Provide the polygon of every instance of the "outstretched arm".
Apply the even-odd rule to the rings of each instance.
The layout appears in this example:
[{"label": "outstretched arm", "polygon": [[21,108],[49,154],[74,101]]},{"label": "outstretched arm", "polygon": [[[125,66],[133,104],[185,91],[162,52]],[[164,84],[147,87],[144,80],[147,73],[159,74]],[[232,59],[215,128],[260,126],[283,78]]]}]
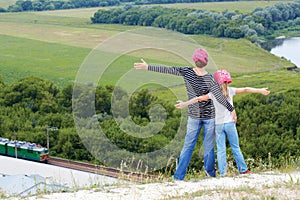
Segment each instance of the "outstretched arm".
[{"label": "outstretched arm", "polygon": [[175,107],[181,109],[187,106],[195,103],[199,101],[205,101],[209,99],[210,99],[208,94],[202,96],[196,97],[185,102],[184,102],[180,100],[176,101],[180,103],[176,104],[175,103]]},{"label": "outstretched arm", "polygon": [[134,63],[134,67],[137,69],[148,70],[148,64],[142,59],[140,60],[143,62],[138,63]]},{"label": "outstretched arm", "polygon": [[271,94],[270,93],[270,91],[268,91],[268,88],[262,88],[260,89],[256,88],[247,87],[243,88],[236,88],[235,94],[236,92],[236,94],[247,93],[259,93],[265,95]]},{"label": "outstretched arm", "polygon": [[143,59],[140,60],[143,62],[135,63],[134,64],[134,68],[140,70],[147,70],[161,73],[170,74],[178,76],[181,76],[186,73],[187,67],[178,67],[160,66],[156,66],[147,64]]}]

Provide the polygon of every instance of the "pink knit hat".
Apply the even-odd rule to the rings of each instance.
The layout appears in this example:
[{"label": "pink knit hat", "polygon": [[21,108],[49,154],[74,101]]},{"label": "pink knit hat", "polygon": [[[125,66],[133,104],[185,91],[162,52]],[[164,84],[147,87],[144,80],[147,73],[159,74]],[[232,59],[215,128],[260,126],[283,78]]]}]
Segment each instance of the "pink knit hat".
[{"label": "pink knit hat", "polygon": [[200,48],[196,50],[195,50],[193,54],[193,59],[196,64],[197,61],[201,61],[203,63],[207,63],[208,59],[208,55],[206,51],[204,49]]},{"label": "pink knit hat", "polygon": [[230,73],[225,70],[219,70],[217,71],[213,74],[213,75],[215,79],[219,85],[224,83],[227,82],[228,84],[232,82],[232,80],[230,74]]}]

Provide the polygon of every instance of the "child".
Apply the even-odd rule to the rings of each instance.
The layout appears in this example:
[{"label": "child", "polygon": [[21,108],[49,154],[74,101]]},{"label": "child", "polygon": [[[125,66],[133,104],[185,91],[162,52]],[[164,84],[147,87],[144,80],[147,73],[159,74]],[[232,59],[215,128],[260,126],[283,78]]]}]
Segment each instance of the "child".
[{"label": "child", "polygon": [[[181,108],[199,101],[205,101],[212,98],[214,104],[216,113],[215,123],[215,127],[217,150],[217,155],[219,172],[221,176],[225,176],[227,172],[226,155],[226,135],[229,142],[237,165],[238,171],[242,174],[247,174],[251,172],[247,167],[242,153],[240,149],[239,143],[238,134],[235,123],[232,119],[230,112],[222,105],[216,101],[213,94],[209,93],[209,94],[199,97],[194,98],[186,102],[181,102],[175,105],[177,108]],[[219,70],[213,74],[222,92],[229,102],[233,105],[233,97],[235,94],[239,94],[247,92],[252,93],[260,93],[267,96],[270,92],[265,88],[259,89],[247,87],[245,88],[239,88],[227,87],[232,81],[229,73],[225,70]]]}]

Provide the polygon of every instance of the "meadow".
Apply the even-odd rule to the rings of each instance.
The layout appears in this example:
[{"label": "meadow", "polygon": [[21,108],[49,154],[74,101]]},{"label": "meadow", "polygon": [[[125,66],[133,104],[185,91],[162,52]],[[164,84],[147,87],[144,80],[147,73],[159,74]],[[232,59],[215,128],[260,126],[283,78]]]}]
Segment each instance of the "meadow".
[{"label": "meadow", "polygon": [[[73,82],[80,67],[90,52],[103,42],[123,32],[138,28],[134,26],[95,24],[91,24],[90,18],[98,8],[86,8],[88,9],[65,10],[38,12],[6,13],[0,14],[0,39],[1,43],[0,52],[0,72],[6,84],[10,84],[24,77],[32,75],[41,77],[52,81],[60,87],[63,87]],[[186,35],[201,46],[207,49],[214,64],[214,68],[208,70],[212,72],[219,68],[224,68],[228,70],[235,76],[252,73],[272,71],[292,66],[292,64],[284,59],[275,56],[244,39],[237,40],[224,38],[215,38],[205,35]],[[168,52],[162,52],[158,50],[142,50],[137,52],[129,52],[125,55],[123,55],[113,62],[105,72],[100,82],[102,84],[115,84],[125,73],[133,68],[133,62],[139,62],[142,57],[149,63],[156,63],[170,65],[191,65],[191,59],[188,61],[181,59],[177,59]],[[145,73],[138,73],[133,75],[132,79],[125,83],[124,87],[129,87],[136,84],[136,80],[142,80],[150,74]],[[182,84],[182,82],[174,80],[172,77],[167,76],[163,78],[167,85],[174,87]],[[260,1],[250,3],[257,5],[263,2]],[[202,2],[197,4],[205,5]],[[238,5],[245,2],[239,2]]]},{"label": "meadow", "polygon": [[9,7],[8,6],[13,4],[18,0],[0,0],[0,7],[5,8],[5,9]]}]

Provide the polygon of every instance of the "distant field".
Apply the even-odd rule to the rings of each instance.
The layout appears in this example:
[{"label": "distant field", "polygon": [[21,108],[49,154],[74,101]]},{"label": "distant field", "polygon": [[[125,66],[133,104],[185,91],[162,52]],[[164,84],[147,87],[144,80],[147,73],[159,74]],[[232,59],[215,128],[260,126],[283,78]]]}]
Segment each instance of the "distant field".
[{"label": "distant field", "polygon": [[[260,7],[266,7],[266,6],[275,4],[283,1],[272,0],[270,1],[252,1],[230,2],[214,2],[188,3],[166,4],[154,4],[146,5],[147,7],[150,6],[159,6],[171,8],[187,8],[196,9],[211,10],[219,12],[226,10],[232,11],[239,10],[239,11],[244,13],[248,13],[254,10],[255,8]],[[89,19],[93,16],[96,11],[100,9],[108,9],[120,7],[121,6],[117,6],[113,7],[107,7],[85,8],[78,9],[60,10],[48,11],[38,12],[37,14],[53,16],[68,17],[82,18]],[[288,0],[284,2],[294,2],[292,1]]]},{"label": "distant field", "polygon": [[9,7],[7,6],[9,6],[15,3],[17,0],[0,0],[0,7],[5,8],[5,9]]},{"label": "distant field", "polygon": [[[249,87],[264,88],[268,88],[271,92],[271,94],[280,93],[293,89],[300,88],[300,81],[299,83],[300,71],[296,72],[284,70],[276,70],[278,71],[262,72],[242,75],[240,76],[233,76],[232,79],[233,81],[231,85],[233,87]],[[183,100],[187,100],[186,90],[184,86],[174,86],[167,90],[161,90],[161,89],[153,91],[154,93],[162,99],[167,99],[175,104],[177,99]],[[236,100],[248,94],[242,94],[235,96]],[[175,93],[179,98],[175,99],[177,98],[170,94]],[[170,99],[172,96],[174,99]]]},{"label": "distant field", "polygon": [[0,35],[0,73],[5,81],[5,82],[10,83],[14,82],[21,78],[34,75],[46,79],[50,80],[61,86],[73,82],[76,73],[83,59],[90,51],[90,49],[81,48],[52,43],[42,42],[42,41],[13,37],[4,35]]},{"label": "distant field", "polygon": [[[77,71],[88,54],[100,43],[124,31],[137,28],[133,26],[113,25],[91,24],[89,20],[91,14],[96,10],[90,9],[80,9],[78,10],[50,11],[46,12],[4,13],[0,14],[0,73],[6,83],[12,83],[23,77],[33,75],[41,77],[52,81],[61,87],[74,81]],[[200,36],[190,36],[202,46],[208,50],[213,62],[216,64],[217,68],[224,68],[230,70],[233,75],[240,75],[280,69],[292,65],[292,64],[257,47],[246,40],[237,40],[221,38],[214,38],[202,35]],[[133,63],[140,61],[140,58],[144,58],[147,62],[152,63],[179,65],[187,64],[170,55],[166,55],[160,51],[149,51],[144,51],[130,52],[114,62],[104,74],[104,78],[100,80],[102,84],[114,84],[125,74],[133,68]],[[128,87],[134,86],[137,80],[141,80],[145,77],[149,76],[149,73],[137,73],[132,75],[132,78],[122,85]],[[177,87],[182,83],[173,77],[165,76],[163,78],[167,85]],[[208,69],[212,71],[216,69]]]},{"label": "distant field", "polygon": [[90,17],[93,17],[94,13],[100,9],[105,9],[105,10],[113,8],[118,8],[116,6],[112,7],[103,7],[85,8],[73,9],[63,10],[45,11],[39,13],[37,14],[53,16],[70,17],[81,18],[90,19]]},{"label": "distant field", "polygon": [[47,42],[52,42],[64,44],[72,46],[76,46],[89,48],[93,48],[101,42],[109,37],[113,36],[121,31],[124,31],[135,27],[128,27],[120,25],[111,25],[107,24],[101,25],[93,25],[86,19],[72,17],[54,16],[42,15],[43,12],[31,12],[29,13],[10,13],[0,14],[0,34],[2,34],[30,39],[39,40]]}]

